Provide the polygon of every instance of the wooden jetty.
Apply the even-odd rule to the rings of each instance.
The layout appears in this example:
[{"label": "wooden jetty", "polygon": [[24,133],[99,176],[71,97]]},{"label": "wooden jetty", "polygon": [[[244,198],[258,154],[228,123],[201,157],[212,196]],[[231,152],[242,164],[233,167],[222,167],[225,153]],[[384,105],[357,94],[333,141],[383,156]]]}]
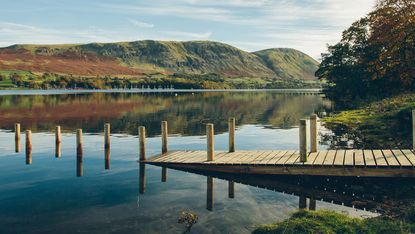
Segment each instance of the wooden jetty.
[{"label": "wooden jetty", "polygon": [[[215,151],[214,146],[214,128],[213,124],[207,124],[207,151],[167,151],[167,146],[163,142],[163,153],[154,157],[147,159],[145,153],[141,153],[140,161],[144,163],[165,167],[173,167],[181,169],[187,169],[229,173],[250,174],[289,175],[341,176],[386,177],[415,177],[415,151],[412,149],[355,149],[321,150],[317,150],[317,140],[318,136],[316,115],[312,115],[309,120],[300,120],[300,125],[299,140],[300,144],[298,150],[269,150],[239,151],[235,150],[235,119],[229,119],[229,151]],[[166,131],[165,122],[162,126],[163,132]],[[141,141],[139,142],[144,142],[144,135],[140,135]],[[308,139],[312,148],[308,148]],[[415,112],[413,112],[412,116],[415,121]],[[167,138],[167,134],[163,134],[163,138]],[[415,123],[413,127],[415,135]]]}]

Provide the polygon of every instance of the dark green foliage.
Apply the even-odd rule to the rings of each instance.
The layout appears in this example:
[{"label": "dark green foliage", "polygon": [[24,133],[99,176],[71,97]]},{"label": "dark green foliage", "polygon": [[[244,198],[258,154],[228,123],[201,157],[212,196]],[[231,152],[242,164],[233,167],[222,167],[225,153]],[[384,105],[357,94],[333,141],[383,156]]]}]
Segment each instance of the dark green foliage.
[{"label": "dark green foliage", "polygon": [[344,31],[340,42],[328,47],[328,53],[322,54],[322,61],[316,75],[319,79],[328,81],[327,95],[341,105],[350,106],[351,101],[361,100],[370,97],[387,97],[405,91],[413,91],[415,87],[414,79],[415,75],[415,2],[404,0],[380,0],[374,11],[367,16],[353,23],[351,27]]}]

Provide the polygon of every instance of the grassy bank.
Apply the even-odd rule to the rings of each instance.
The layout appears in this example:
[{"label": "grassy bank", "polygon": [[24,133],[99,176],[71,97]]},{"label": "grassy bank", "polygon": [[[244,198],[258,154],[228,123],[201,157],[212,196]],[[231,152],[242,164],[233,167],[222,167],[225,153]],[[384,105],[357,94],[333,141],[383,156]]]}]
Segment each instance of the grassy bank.
[{"label": "grassy bank", "polygon": [[254,234],[277,234],[282,233],[287,234],[294,233],[292,234],[315,233],[348,233],[352,234],[357,233],[364,233],[371,234],[382,233],[386,234],[407,233],[412,233],[414,230],[413,226],[407,221],[395,220],[390,218],[380,217],[363,219],[357,218],[352,218],[348,216],[331,211],[326,211],[323,210],[319,211],[299,211],[291,215],[289,219],[273,224],[259,226],[256,230],[253,231]]},{"label": "grassy bank", "polygon": [[[366,107],[344,111],[328,117],[324,119],[325,126],[336,133],[338,138],[354,140],[352,147],[357,148],[365,147],[370,148],[400,148],[411,147],[411,136],[412,122],[411,112],[415,107],[415,94],[405,94],[369,103]],[[337,142],[339,147],[345,146]]]}]

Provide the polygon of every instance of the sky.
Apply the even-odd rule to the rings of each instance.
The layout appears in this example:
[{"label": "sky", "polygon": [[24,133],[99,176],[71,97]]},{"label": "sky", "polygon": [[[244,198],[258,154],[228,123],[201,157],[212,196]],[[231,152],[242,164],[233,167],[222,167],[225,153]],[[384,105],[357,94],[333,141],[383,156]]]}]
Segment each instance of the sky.
[{"label": "sky", "polygon": [[149,1],[125,0],[0,0],[0,47],[16,44],[53,44],[128,41],[143,40],[174,40],[178,41],[197,40],[208,40],[224,42],[250,52],[270,48],[292,48],[300,50],[319,60],[321,53],[326,51],[327,44],[333,44],[339,41],[343,30],[372,10],[376,0],[153,0]]}]

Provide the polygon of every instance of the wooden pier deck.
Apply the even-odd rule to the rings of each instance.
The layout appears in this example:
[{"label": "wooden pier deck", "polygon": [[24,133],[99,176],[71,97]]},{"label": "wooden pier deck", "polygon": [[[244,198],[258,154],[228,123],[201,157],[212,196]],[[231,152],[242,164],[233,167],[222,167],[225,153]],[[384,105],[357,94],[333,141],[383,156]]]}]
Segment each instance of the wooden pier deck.
[{"label": "wooden pier deck", "polygon": [[405,149],[383,149],[381,150],[323,150],[313,153],[307,153],[307,162],[300,162],[300,152],[291,150],[268,150],[225,152],[215,151],[215,156],[213,160],[207,161],[207,151],[172,151],[147,159],[142,162],[160,166],[172,166],[177,168],[203,170],[215,172],[255,174],[298,175],[342,176],[411,177],[415,177],[415,155],[413,150]]}]

